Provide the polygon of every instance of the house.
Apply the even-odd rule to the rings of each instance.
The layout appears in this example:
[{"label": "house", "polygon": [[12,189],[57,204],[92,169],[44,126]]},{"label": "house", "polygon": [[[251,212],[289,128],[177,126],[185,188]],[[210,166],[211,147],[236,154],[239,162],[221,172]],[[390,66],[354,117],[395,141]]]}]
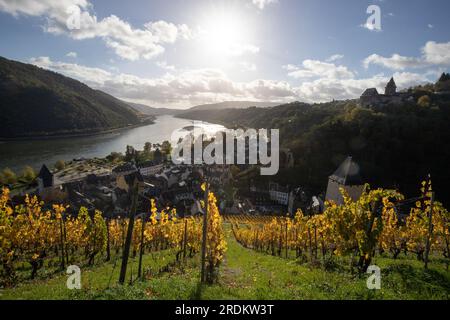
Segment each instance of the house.
[{"label": "house", "polygon": [[289,202],[289,187],[283,187],[279,185],[276,183],[270,183],[269,186],[269,191],[270,199],[284,206],[287,206]]},{"label": "house", "polygon": [[112,173],[113,177],[117,177],[121,175],[127,175],[135,172],[138,171],[138,170],[134,164],[130,163],[126,163],[115,167],[112,171]]},{"label": "house", "polygon": [[364,186],[363,181],[360,175],[360,168],[358,164],[349,156],[342,163],[338,168],[329,178],[326,196],[326,201],[333,201],[338,204],[343,204],[343,198],[340,191],[340,188],[344,189],[353,200],[355,201],[359,199],[363,191]]},{"label": "house", "polygon": [[117,176],[116,181],[117,188],[127,192],[130,192],[132,187],[137,183],[138,185],[138,193],[142,193],[144,190],[146,186],[144,180],[142,176],[139,172],[135,172],[125,175],[121,175]]},{"label": "house", "polygon": [[376,88],[367,88],[363,93],[360,98],[361,104],[365,105],[363,106],[368,106],[378,102],[379,96],[379,94]]},{"label": "house", "polygon": [[53,173],[49,170],[47,166],[43,164],[37,178],[38,186],[38,193],[42,200],[49,202],[56,201],[60,202],[64,201],[67,197],[67,192],[65,192],[59,180],[57,180]]},{"label": "house", "polygon": [[161,173],[164,168],[164,164],[160,162],[152,161],[147,161],[138,165],[138,169],[141,175],[145,176],[149,176]]}]

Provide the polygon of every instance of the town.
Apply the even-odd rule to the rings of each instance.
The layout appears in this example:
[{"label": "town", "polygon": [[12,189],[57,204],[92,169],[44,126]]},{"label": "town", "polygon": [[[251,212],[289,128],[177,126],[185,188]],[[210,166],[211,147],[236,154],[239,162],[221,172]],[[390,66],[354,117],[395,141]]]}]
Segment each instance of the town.
[{"label": "town", "polygon": [[[358,164],[349,157],[339,166],[334,174],[329,177],[326,193],[315,195],[300,186],[281,185],[275,182],[270,182],[266,185],[255,184],[252,178],[259,173],[255,165],[197,165],[173,164],[170,160],[170,155],[164,153],[158,148],[150,152],[152,160],[139,161],[140,155],[147,151],[138,151],[128,145],[126,155],[117,166],[106,159],[75,159],[51,169],[44,163],[36,178],[36,183],[28,188],[16,193],[12,199],[13,203],[21,203],[26,194],[37,196],[49,206],[56,203],[63,203],[70,206],[70,211],[75,215],[82,206],[92,213],[96,210],[102,211],[105,217],[115,218],[127,215],[131,207],[131,189],[134,184],[138,184],[139,202],[138,213],[149,212],[150,199],[155,199],[158,208],[175,208],[179,217],[202,215],[203,211],[200,201],[205,197],[201,188],[202,181],[206,180],[218,196],[221,212],[226,215],[294,215],[299,208],[309,214],[322,213],[325,200],[332,200],[337,203],[343,203],[339,189],[344,188],[355,201],[362,193],[364,183],[360,175]],[[293,156],[289,150],[281,149],[282,168],[293,166]]]}]

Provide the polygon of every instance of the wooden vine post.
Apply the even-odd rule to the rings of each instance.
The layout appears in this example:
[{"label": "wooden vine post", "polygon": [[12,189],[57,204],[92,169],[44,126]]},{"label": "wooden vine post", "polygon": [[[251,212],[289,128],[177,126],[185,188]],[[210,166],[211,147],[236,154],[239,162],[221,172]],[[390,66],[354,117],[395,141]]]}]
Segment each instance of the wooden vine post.
[{"label": "wooden vine post", "polygon": [[137,205],[138,189],[138,185],[137,180],[134,180],[134,185],[132,188],[132,205],[131,210],[129,216],[129,221],[125,243],[122,257],[122,261],[120,274],[119,279],[119,283],[123,285],[125,281],[127,266],[129,255],[132,240],[132,236],[134,225],[135,216]]}]

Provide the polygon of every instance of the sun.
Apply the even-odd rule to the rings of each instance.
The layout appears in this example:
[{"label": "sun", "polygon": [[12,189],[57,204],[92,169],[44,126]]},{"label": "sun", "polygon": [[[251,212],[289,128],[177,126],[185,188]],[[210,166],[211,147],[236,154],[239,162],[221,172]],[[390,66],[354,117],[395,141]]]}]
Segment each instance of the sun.
[{"label": "sun", "polygon": [[243,44],[248,42],[249,40],[247,36],[246,26],[239,14],[235,14],[231,12],[217,12],[208,16],[200,25],[201,37],[203,44],[203,49],[217,57],[222,57],[232,55],[236,52],[237,48]]}]

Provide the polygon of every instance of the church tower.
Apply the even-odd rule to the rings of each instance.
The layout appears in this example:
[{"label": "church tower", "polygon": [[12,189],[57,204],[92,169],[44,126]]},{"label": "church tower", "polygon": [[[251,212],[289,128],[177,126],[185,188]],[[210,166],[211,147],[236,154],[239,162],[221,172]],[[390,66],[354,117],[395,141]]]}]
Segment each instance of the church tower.
[{"label": "church tower", "polygon": [[354,201],[358,200],[362,193],[364,187],[362,179],[360,175],[360,170],[359,165],[352,160],[352,157],[348,157],[339,167],[329,178],[326,196],[326,201],[334,201],[336,204],[341,205],[343,204],[343,198],[340,191],[340,188],[343,188]]},{"label": "church tower", "polygon": [[390,96],[395,95],[396,93],[397,87],[393,77],[392,77],[388,83],[385,88],[385,95]]}]

